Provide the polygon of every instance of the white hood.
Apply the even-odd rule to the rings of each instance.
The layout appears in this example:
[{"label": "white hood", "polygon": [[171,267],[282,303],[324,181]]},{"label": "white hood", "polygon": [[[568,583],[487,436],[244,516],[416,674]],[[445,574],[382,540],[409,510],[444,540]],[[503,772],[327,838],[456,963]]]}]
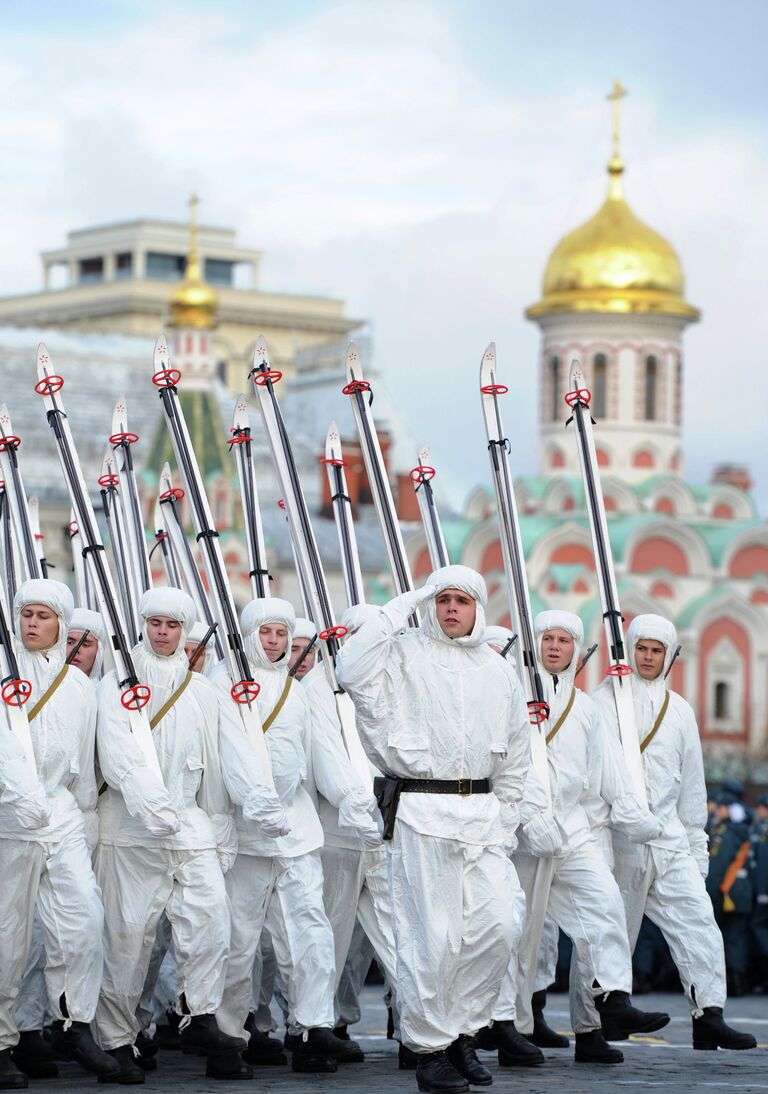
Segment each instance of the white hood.
[{"label": "white hood", "polygon": [[193,600],[188,594],[178,588],[168,587],[155,587],[145,592],[140,599],[138,609],[143,624],[151,616],[164,616],[180,623],[180,638],[176,649],[172,655],[161,655],[154,652],[146,638],[133,649],[132,655],[139,680],[150,687],[151,693],[148,709],[150,718],[163,706],[183,680],[188,670],[188,662],[184,647],[189,632],[196,619],[197,611]]},{"label": "white hood", "polygon": [[[274,597],[251,600],[242,611],[241,620],[245,651],[255,680],[260,686],[258,705],[260,711],[267,714],[274,708],[284,687],[288,669],[290,648],[296,621],[294,608],[288,601]],[[270,622],[284,625],[288,632],[286,652],[277,662],[271,662],[263,648],[259,635],[259,627]]]},{"label": "white hood", "polygon": [[20,635],[20,617],[23,607],[32,604],[42,604],[51,609],[60,618],[56,643],[46,651],[36,652],[26,650],[19,638],[18,653],[22,675],[30,680],[33,686],[33,696],[46,689],[52,674],[58,672],[66,657],[67,627],[74,608],[74,600],[71,592],[67,586],[56,580],[34,578],[24,582],[18,587],[13,604],[15,634]]},{"label": "white hood", "polygon": [[458,589],[472,597],[476,603],[476,618],[472,632],[466,636],[454,639],[445,634],[437,621],[435,599],[431,597],[427,603],[420,630],[432,639],[453,645],[474,646],[481,645],[485,640],[486,625],[484,608],[487,603],[487,588],[484,578],[477,571],[462,565],[450,565],[436,570],[427,578],[426,585],[434,587],[436,595],[447,589]]}]

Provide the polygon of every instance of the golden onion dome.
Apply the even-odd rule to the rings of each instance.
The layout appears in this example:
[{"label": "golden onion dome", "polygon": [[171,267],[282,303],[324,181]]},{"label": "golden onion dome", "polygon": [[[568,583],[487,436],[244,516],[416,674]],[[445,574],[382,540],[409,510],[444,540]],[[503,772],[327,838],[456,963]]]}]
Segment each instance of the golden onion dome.
[{"label": "golden onion dome", "polygon": [[608,165],[609,189],[606,201],[591,219],[561,239],[550,256],[544,273],[542,299],[524,312],[529,319],[570,312],[668,315],[695,322],[701,313],[684,300],[684,278],[681,263],[673,247],[660,235],[637,218],[625,202],[622,177],[625,168],[619,149],[621,100],[628,94],[618,79],[607,97],[612,109],[612,155]]},{"label": "golden onion dome", "polygon": [[528,319],[571,312],[669,315],[696,321],[701,312],[684,300],[684,277],[680,260],[670,243],[636,217],[625,201],[622,178],[624,166],[620,157],[614,154],[609,163],[609,189],[606,201],[592,218],[561,239],[549,257],[544,274],[541,300],[525,310]]},{"label": "golden onion dome", "polygon": [[169,302],[171,327],[189,329],[211,329],[215,327],[217,319],[218,295],[214,289],[203,280],[197,243],[197,233],[196,210],[198,200],[194,195],[190,198],[189,247],[184,280],[174,289]]}]

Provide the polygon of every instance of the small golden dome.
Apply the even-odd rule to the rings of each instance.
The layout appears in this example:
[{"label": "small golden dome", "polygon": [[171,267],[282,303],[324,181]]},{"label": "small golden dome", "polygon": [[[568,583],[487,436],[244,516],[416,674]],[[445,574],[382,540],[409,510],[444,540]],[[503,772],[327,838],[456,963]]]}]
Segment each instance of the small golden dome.
[{"label": "small golden dome", "polygon": [[681,263],[673,247],[660,235],[637,218],[624,199],[622,177],[624,166],[620,156],[614,155],[607,166],[610,178],[608,198],[592,218],[561,239],[551,254],[544,273],[542,299],[524,312],[528,318],[571,312],[674,315],[695,322],[701,312],[684,300],[684,278]]},{"label": "small golden dome", "polygon": [[197,244],[197,232],[196,209],[199,200],[193,195],[190,199],[189,248],[184,279],[172,293],[170,299],[170,318],[169,323],[171,327],[189,329],[212,329],[216,326],[218,303],[218,295],[214,289],[203,280]]}]

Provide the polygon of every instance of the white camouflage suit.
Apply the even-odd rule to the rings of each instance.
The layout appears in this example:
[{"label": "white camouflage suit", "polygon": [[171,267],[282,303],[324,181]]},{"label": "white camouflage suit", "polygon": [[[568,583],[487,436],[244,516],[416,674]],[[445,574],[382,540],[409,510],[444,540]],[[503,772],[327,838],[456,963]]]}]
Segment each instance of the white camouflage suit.
[{"label": "white camouflage suit", "polygon": [[[628,942],[621,897],[606,860],[593,836],[585,804],[590,795],[599,796],[610,806],[612,823],[623,828],[635,839],[643,840],[659,832],[659,825],[630,792],[617,747],[607,738],[593,702],[576,688],[571,711],[547,747],[548,766],[553,815],[561,834],[562,846],[552,858],[541,859],[526,842],[526,826],[521,829],[520,848],[513,857],[529,907],[517,967],[511,962],[491,1017],[495,1020],[516,1020],[520,1033],[531,1034],[534,1025],[530,998],[537,985],[537,969],[544,918],[542,909],[572,940],[584,978],[592,991],[595,981],[603,992],[618,991],[632,993],[631,951]],[[552,730],[568,706],[584,634],[580,619],[568,611],[546,611],[536,616],[535,625],[539,658],[543,633],[554,628],[562,628],[574,638],[574,652],[569,667],[556,677],[541,667],[542,684],[550,711],[548,731]],[[572,1006],[573,1032],[584,1033],[601,1028],[599,1018]]]},{"label": "white camouflage suit", "polygon": [[[302,689],[294,680],[284,703],[265,735],[276,789],[285,810],[289,833],[275,838],[237,812],[238,856],[226,879],[232,911],[232,941],[223,1001],[216,1018],[222,1031],[249,1040],[244,1024],[253,1005],[253,967],[264,925],[271,935],[277,963],[287,980],[288,1028],[293,1035],[315,1027],[334,1028],[333,989],[335,974],[333,937],[323,904],[323,883],[320,853],[324,837],[315,806],[302,782],[307,778],[310,725],[309,713]],[[242,612],[244,646],[254,679],[260,686],[257,702],[262,722],[266,721],[279,702],[287,683],[288,653],[273,664],[266,655],[259,636],[260,626],[279,622],[288,630],[288,651],[295,617],[293,606],[277,597],[251,601]]]},{"label": "white camouflage suit", "polygon": [[[365,786],[355,771],[344,748],[335,700],[321,663],[307,675],[303,685],[312,718],[312,769],[325,841],[322,853],[325,907],[334,933],[337,989],[349,951],[356,918],[370,941],[390,985],[394,988],[396,980],[395,948],[388,877],[387,853],[372,815],[377,806],[372,791],[373,767],[369,785]],[[364,621],[377,615],[378,608],[364,605],[349,609],[342,617],[342,625],[355,632]]]},{"label": "white camouflage suit", "polygon": [[[81,672],[69,667],[60,685],[29,726],[39,779],[23,759],[10,733],[4,743],[0,763],[0,1036],[0,1051],[19,1042],[14,1010],[30,947],[35,910],[42,926],[47,993],[54,1018],[88,1023],[93,1019],[102,975],[102,902],[91,864],[91,850],[97,827],[95,812],[97,793],[94,768],[94,741],[96,706],[93,686]],[[56,678],[64,663],[68,621],[73,609],[72,594],[62,583],[45,579],[33,579],[20,585],[14,601],[15,630],[19,633],[19,618],[24,605],[44,604],[59,616],[57,643],[45,653],[28,651],[19,644],[18,659],[21,676],[33,685],[25,710],[27,714]]]},{"label": "white camouflage suit", "polygon": [[[340,681],[355,701],[359,733],[373,765],[385,773],[414,779],[491,779],[493,792],[468,796],[403,793],[388,854],[397,956],[397,990],[403,1044],[420,1053],[444,1050],[461,1034],[473,1035],[485,1024],[510,955],[520,938],[525,900],[505,848],[513,843],[529,760],[529,722],[515,672],[484,643],[485,582],[478,573],[460,565],[436,570],[424,588],[395,598],[343,645],[336,665]],[[476,622],[470,636],[450,639],[437,622],[434,595],[447,587],[462,590],[476,600]],[[424,602],[425,618],[418,629],[408,629],[409,616]]]},{"label": "white camouflage suit", "polygon": [[[283,815],[235,711],[230,712],[211,684],[197,672],[152,732],[163,782],[147,767],[131,733],[128,716],[120,702],[115,674],[108,674],[99,687],[98,760],[108,787],[99,802],[100,834],[95,866],[105,899],[105,961],[103,986],[96,1017],[99,1042],[106,1050],[133,1043],[140,1028],[135,1015],[147,973],[158,921],[165,910],[171,925],[179,996],[184,993],[187,1014],[214,1014],[221,1002],[230,934],[230,917],[222,870],[229,868],[237,849],[231,799],[257,816],[274,809],[280,821]],[[183,642],[197,612],[190,596],[175,588],[154,588],[143,594],[138,607],[143,621],[155,615],[170,618],[181,624],[178,646],[168,657],[155,653],[147,639],[131,653],[139,679],[152,689],[147,711],[150,719],[177,690],[189,671]]]},{"label": "white camouflage suit", "polygon": [[[627,633],[628,660],[634,668],[636,644],[643,638],[657,641],[667,647],[663,671],[657,679],[648,682],[634,672],[630,678],[640,743],[650,734],[668,692],[669,705],[656,735],[641,756],[650,808],[663,826],[662,834],[646,847],[633,846],[618,831],[613,833],[615,875],[624,901],[630,945],[634,948],[644,914],[662,930],[679,973],[693,1015],[700,1015],[704,1007],[723,1007],[726,999],[726,980],[723,944],[704,881],[709,867],[708,842],[704,827],[707,817],[705,780],[700,739],[694,713],[687,701],[667,687],[664,675],[674,655],[677,637],[674,625],[661,616],[649,614],[633,618]],[[619,737],[610,681],[593,691],[593,697],[612,733]]]}]

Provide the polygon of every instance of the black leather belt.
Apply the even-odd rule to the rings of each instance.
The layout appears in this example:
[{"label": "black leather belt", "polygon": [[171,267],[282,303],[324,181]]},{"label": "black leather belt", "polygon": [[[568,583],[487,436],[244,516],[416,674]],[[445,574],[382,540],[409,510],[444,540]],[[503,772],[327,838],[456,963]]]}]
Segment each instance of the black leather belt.
[{"label": "black leather belt", "polygon": [[465,778],[456,780],[422,779],[401,779],[401,792],[410,793],[455,794],[462,796],[469,796],[475,794],[485,794],[490,793],[492,788],[490,779],[474,779]]}]

